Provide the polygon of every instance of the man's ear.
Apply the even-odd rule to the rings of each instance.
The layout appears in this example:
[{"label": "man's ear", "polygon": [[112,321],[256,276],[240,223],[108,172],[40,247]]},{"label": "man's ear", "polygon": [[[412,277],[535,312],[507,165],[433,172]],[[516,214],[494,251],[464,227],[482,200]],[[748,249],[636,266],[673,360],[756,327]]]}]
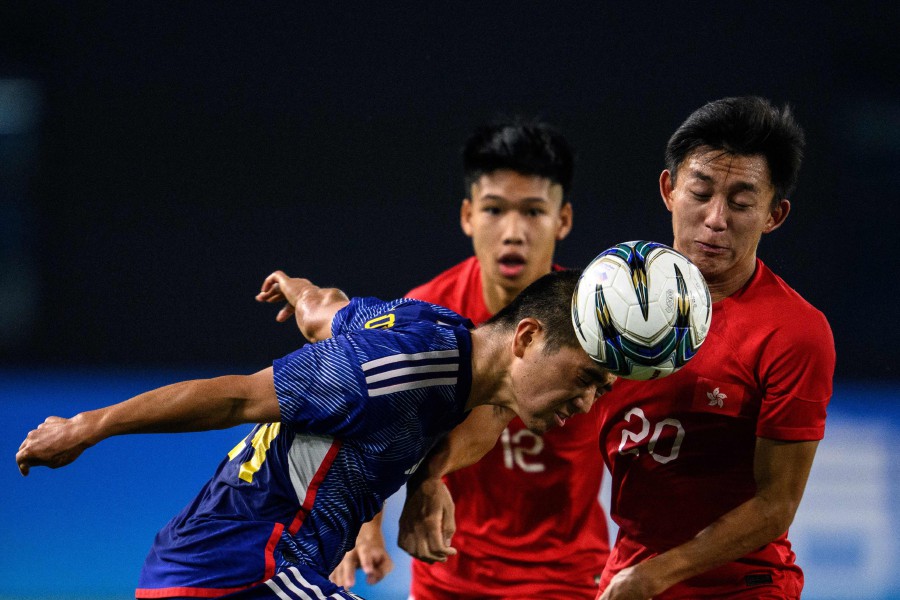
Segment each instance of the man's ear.
[{"label": "man's ear", "polygon": [[461,204],[460,211],[460,224],[463,231],[470,239],[473,235],[472,218],[473,208],[472,201],[468,198],[464,198]]},{"label": "man's ear", "polygon": [[659,183],[660,194],[666,207],[669,212],[672,212],[672,193],[674,186],[674,179],[670,171],[667,169],[661,172]]},{"label": "man's ear", "polygon": [[766,224],[763,230],[763,233],[769,233],[780,227],[785,221],[790,211],[791,205],[789,199],[782,199],[777,202],[775,206],[770,212],[767,218]]},{"label": "man's ear", "polygon": [[526,317],[519,322],[514,333],[512,342],[514,355],[519,358],[523,357],[527,349],[537,343],[539,339],[543,334],[543,326],[537,319],[530,317]]},{"label": "man's ear", "polygon": [[556,240],[560,241],[567,237],[572,228],[573,220],[573,210],[572,203],[565,200],[560,209],[559,218],[560,223],[556,233]]}]

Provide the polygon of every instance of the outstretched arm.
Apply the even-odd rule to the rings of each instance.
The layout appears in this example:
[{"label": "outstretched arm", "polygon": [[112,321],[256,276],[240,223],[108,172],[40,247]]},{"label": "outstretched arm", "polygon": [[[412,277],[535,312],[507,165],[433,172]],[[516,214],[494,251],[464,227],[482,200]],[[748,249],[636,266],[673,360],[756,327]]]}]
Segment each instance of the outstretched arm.
[{"label": "outstretched arm", "polygon": [[703,530],[692,540],[615,574],[600,600],[647,600],[679,582],[741,557],[775,539],[786,531],[792,522],[803,494],[818,442],[784,442],[757,437],[754,466],[757,491],[754,497],[725,514]]},{"label": "outstretched arm", "polygon": [[[24,476],[32,466],[62,467],[74,461],[85,449],[111,436],[135,433],[196,431],[226,428],[243,423],[267,422],[280,420],[280,412],[273,381],[272,369],[268,368],[250,376],[231,376],[177,383],[144,393],[118,404],[92,411],[81,413],[70,419],[52,416],[27,435],[16,455],[17,465]],[[349,302],[340,290],[319,288],[307,280],[289,277],[281,271],[276,271],[266,278],[256,299],[263,302],[288,302],[275,318],[283,322],[294,314],[302,334],[312,342],[331,336],[331,322],[337,311]]]},{"label": "outstretched arm", "polygon": [[288,302],[275,317],[278,322],[285,322],[294,314],[299,329],[303,336],[311,342],[315,342],[331,337],[331,325],[334,315],[350,301],[342,291],[335,288],[321,288],[302,278],[292,278],[281,271],[275,271],[264,280],[260,292],[256,297],[257,301],[270,303]]},{"label": "outstretched arm", "polygon": [[407,484],[407,496],[399,523],[398,545],[412,556],[429,563],[446,561],[449,557],[456,554],[456,549],[450,545],[455,526],[453,501],[442,479],[444,475],[475,463],[492,449],[505,427],[515,415],[511,410],[496,406],[479,406],[472,410],[466,420],[451,431],[432,451]]},{"label": "outstretched arm", "polygon": [[17,452],[16,459],[20,472],[26,476],[32,466],[62,467],[74,461],[84,450],[111,436],[136,433],[151,433],[197,431],[228,428],[239,424],[276,421],[281,419],[271,367],[249,376],[227,376],[211,379],[180,382],[149,391],[117,404],[91,411],[81,413],[69,419],[51,416],[29,433]]}]

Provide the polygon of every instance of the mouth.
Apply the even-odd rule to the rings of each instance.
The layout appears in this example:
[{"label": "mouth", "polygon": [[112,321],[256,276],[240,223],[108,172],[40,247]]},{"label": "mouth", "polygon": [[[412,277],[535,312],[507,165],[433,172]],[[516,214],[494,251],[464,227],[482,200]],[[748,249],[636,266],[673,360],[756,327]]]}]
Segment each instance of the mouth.
[{"label": "mouth", "polygon": [[502,276],[512,278],[521,275],[525,268],[526,264],[524,256],[514,253],[502,255],[498,260],[499,271]]},{"label": "mouth", "polygon": [[569,415],[565,415],[557,410],[554,415],[557,426],[562,427],[565,425]]},{"label": "mouth", "polygon": [[710,254],[721,254],[726,252],[727,248],[723,246],[717,245],[710,243],[697,240],[695,243],[699,249],[703,252]]}]

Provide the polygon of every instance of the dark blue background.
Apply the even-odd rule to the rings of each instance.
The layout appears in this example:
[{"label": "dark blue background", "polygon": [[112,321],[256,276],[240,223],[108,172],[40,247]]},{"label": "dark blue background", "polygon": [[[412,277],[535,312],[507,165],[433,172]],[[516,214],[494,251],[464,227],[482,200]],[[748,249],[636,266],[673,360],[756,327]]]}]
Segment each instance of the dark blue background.
[{"label": "dark blue background", "polygon": [[672,240],[668,216],[658,196],[657,183],[666,138],[689,113],[706,101],[728,95],[759,94],[793,105],[808,134],[808,153],[787,225],[763,240],[759,255],[830,318],[838,344],[838,375],[894,380],[897,373],[898,199],[894,182],[900,151],[900,97],[897,93],[900,11],[897,3],[818,3],[814,7],[772,2],[740,4],[705,1],[685,4],[567,2],[362,4],[327,8],[302,4],[219,3],[5,3],[0,21],[0,77],[27,78],[41,89],[40,120],[27,139],[0,138],[26,148],[31,161],[16,173],[19,192],[3,197],[7,263],[28,264],[30,288],[12,271],[5,285],[15,298],[30,293],[12,332],[0,337],[0,362],[19,365],[261,366],[298,344],[296,333],[273,323],[273,311],[252,302],[263,276],[277,268],[358,294],[395,297],[470,253],[470,245],[457,226],[461,182],[458,149],[473,126],[498,114],[543,115],[567,133],[579,152],[575,191],[575,231],[560,247],[558,261],[577,268],[610,244],[629,239]]}]

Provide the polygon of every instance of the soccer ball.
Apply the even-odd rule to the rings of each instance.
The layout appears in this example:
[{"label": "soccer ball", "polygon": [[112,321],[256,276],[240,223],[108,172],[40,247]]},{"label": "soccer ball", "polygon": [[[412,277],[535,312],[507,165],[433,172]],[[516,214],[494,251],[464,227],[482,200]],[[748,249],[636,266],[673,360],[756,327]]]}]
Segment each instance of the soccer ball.
[{"label": "soccer ball", "polygon": [[656,379],[673,373],[685,365],[696,353],[706,337],[711,323],[712,304],[708,288],[699,269],[682,254],[663,244],[645,241],[632,241],[618,244],[597,256],[582,273],[572,299],[572,321],[581,345],[594,360],[618,376],[638,380]]}]

